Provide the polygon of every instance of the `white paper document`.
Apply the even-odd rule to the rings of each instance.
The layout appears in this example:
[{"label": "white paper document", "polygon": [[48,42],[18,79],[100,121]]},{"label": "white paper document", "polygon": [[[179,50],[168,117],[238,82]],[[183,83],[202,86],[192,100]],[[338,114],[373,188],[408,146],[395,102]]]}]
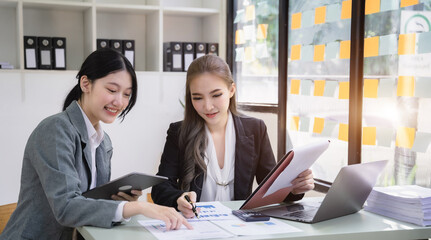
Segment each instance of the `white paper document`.
[{"label": "white paper document", "polygon": [[302,172],[311,167],[311,166],[317,159],[329,146],[329,140],[322,140],[316,142],[299,147],[293,149],[294,156],[290,163],[280,174],[269,188],[263,197],[265,197],[283,188],[291,186],[291,182]]},{"label": "white paper document", "polygon": [[194,229],[190,230],[183,225],[180,229],[167,231],[166,227],[164,222],[159,220],[139,220],[138,222],[150,232],[159,240],[182,240],[199,239],[222,238],[227,238],[235,236],[220,228],[214,224],[208,221],[196,221],[190,222]]},{"label": "white paper document", "polygon": [[286,223],[285,223],[273,218],[268,221],[250,222],[246,222],[239,219],[233,220],[228,220],[212,222],[215,224],[228,231],[233,234],[241,236],[261,235],[278,234],[298,232],[303,231]]},{"label": "white paper document", "polygon": [[189,222],[194,221],[203,221],[212,220],[210,221],[222,220],[237,219],[232,213],[232,209],[229,208],[219,202],[197,202],[195,207],[199,209],[199,219],[195,217],[191,219],[188,219]]}]

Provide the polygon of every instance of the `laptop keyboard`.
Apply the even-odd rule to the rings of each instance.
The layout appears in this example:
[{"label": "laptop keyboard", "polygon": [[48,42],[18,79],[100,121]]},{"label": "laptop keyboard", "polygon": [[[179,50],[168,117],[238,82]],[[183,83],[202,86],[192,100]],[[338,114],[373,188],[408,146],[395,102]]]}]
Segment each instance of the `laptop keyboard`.
[{"label": "laptop keyboard", "polygon": [[282,216],[287,216],[299,218],[304,219],[309,219],[313,218],[317,210],[313,210],[309,211],[298,211],[285,214]]}]

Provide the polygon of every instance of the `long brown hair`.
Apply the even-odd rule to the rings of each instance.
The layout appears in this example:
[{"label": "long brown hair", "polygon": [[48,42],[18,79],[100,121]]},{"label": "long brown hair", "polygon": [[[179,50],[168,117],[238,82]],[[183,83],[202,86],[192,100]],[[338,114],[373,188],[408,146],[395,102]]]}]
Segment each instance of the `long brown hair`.
[{"label": "long brown hair", "polygon": [[[197,177],[197,173],[202,171],[206,173],[206,165],[204,159],[205,150],[207,146],[207,140],[205,130],[205,120],[201,117],[199,115],[192,105],[192,99],[190,89],[190,85],[191,81],[201,74],[208,73],[215,75],[224,80],[229,89],[234,82],[229,67],[225,61],[219,57],[214,55],[206,55],[194,60],[188,68],[186,80],[185,107],[185,115],[184,120],[181,126],[180,139],[180,148],[184,150],[184,162],[182,171],[182,175],[180,178],[180,185],[182,190],[186,191],[190,191],[190,183]],[[236,108],[236,99],[235,94],[230,99],[229,108],[230,112],[235,115],[238,115]]]}]

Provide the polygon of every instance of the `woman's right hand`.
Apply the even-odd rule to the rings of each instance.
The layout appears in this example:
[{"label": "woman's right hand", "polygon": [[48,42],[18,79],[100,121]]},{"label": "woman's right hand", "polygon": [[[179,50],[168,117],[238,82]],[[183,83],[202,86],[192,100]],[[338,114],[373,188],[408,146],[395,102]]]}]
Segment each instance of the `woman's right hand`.
[{"label": "woman's right hand", "polygon": [[162,220],[166,226],[166,230],[180,229],[182,225],[186,226],[189,229],[193,229],[193,228],[182,215],[173,208],[146,202],[128,202],[124,205],[123,214],[123,218],[129,218],[134,215],[141,214],[147,217]]},{"label": "woman's right hand", "polygon": [[192,218],[195,216],[190,203],[185,199],[185,195],[188,195],[192,203],[195,204],[196,202],[197,194],[193,191],[190,192],[184,192],[177,200],[178,208],[186,218]]}]

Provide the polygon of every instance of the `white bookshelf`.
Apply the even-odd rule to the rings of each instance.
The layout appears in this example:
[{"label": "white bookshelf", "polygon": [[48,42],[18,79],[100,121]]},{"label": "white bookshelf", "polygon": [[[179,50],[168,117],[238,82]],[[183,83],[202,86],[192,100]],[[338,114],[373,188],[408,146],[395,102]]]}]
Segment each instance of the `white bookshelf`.
[{"label": "white bookshelf", "polygon": [[[168,41],[212,42],[219,43],[219,55],[225,59],[226,43],[226,1],[222,0],[0,0],[0,58],[0,62],[8,62],[15,66],[15,71],[30,72],[24,69],[24,57],[23,36],[32,36],[66,37],[66,52],[67,70],[78,70],[85,57],[96,49],[96,38],[119,39],[135,39],[135,69],[139,72],[156,72],[163,73],[163,42]],[[0,69],[0,73],[11,70]],[[38,70],[49,73],[56,71]]]}]

